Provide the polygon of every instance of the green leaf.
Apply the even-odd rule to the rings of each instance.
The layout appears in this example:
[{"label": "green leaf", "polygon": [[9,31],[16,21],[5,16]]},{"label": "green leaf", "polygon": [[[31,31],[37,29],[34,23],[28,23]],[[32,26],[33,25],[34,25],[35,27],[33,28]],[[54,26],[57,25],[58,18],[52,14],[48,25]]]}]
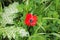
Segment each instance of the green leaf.
[{"label": "green leaf", "polygon": [[23,4],[19,4],[17,7],[17,9],[20,11],[18,12],[22,12],[24,7],[24,5]]},{"label": "green leaf", "polygon": [[0,12],[2,12],[2,5],[0,1]]},{"label": "green leaf", "polygon": [[28,39],[31,40],[46,40],[46,37],[44,35],[40,35],[36,34],[32,36]]}]

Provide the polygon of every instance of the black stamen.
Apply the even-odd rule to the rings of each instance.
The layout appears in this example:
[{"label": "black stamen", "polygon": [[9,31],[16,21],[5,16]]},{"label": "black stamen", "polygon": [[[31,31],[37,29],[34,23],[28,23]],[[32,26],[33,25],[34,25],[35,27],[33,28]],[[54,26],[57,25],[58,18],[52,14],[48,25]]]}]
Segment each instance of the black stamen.
[{"label": "black stamen", "polygon": [[31,18],[30,20],[31,24],[33,21]]}]

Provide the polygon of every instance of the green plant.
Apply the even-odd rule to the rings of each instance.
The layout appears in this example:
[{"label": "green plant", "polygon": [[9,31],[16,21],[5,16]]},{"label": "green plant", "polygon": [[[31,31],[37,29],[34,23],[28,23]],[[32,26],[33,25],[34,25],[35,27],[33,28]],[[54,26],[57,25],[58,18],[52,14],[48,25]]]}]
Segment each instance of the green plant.
[{"label": "green plant", "polygon": [[[59,4],[60,0],[0,0],[0,40],[60,40],[60,2]],[[32,23],[29,22],[29,24],[27,26],[24,22],[26,17],[26,13],[27,15],[28,13],[32,13],[32,16],[30,18],[32,18],[33,22],[35,20],[34,17],[36,14],[37,18],[36,25],[35,23],[33,27],[32,28]],[[29,21],[31,19],[27,20]]]}]

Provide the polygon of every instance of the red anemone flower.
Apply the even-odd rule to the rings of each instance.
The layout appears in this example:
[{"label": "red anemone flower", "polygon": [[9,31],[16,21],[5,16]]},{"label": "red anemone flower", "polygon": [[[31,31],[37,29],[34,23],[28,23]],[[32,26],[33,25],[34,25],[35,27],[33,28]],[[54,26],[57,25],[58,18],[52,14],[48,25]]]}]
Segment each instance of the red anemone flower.
[{"label": "red anemone flower", "polygon": [[37,22],[37,16],[29,13],[26,15],[25,22],[25,24],[28,26],[35,26]]}]

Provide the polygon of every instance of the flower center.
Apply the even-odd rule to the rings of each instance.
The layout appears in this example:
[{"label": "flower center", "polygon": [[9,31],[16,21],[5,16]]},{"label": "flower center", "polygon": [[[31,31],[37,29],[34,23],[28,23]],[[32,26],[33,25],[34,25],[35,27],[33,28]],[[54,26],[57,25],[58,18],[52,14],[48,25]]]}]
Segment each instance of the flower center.
[{"label": "flower center", "polygon": [[34,22],[32,21],[34,20],[30,19],[30,23]]}]

